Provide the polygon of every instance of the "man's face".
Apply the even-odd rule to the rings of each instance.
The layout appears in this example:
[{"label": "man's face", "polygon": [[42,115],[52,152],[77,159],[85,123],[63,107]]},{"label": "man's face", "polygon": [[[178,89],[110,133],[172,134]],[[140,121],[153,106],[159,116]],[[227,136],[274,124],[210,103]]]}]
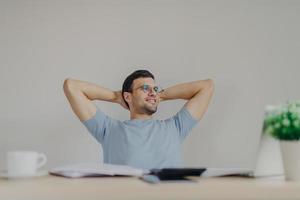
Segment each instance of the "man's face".
[{"label": "man's face", "polygon": [[133,81],[132,87],[131,104],[134,111],[140,114],[146,114],[151,115],[157,111],[157,109],[159,102],[159,98],[158,94],[155,90],[154,87],[156,86],[154,80],[151,78],[138,78]]}]

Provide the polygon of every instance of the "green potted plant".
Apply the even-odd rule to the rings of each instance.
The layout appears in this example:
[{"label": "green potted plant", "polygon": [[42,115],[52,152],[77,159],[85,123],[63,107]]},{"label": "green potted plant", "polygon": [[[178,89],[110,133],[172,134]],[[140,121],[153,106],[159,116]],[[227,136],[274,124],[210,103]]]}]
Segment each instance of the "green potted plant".
[{"label": "green potted plant", "polygon": [[293,102],[287,102],[285,105],[275,106],[269,109],[264,120],[263,132],[270,135],[276,139],[280,140],[280,145],[282,154],[283,164],[285,172],[285,176],[287,180],[300,180],[300,101]]}]

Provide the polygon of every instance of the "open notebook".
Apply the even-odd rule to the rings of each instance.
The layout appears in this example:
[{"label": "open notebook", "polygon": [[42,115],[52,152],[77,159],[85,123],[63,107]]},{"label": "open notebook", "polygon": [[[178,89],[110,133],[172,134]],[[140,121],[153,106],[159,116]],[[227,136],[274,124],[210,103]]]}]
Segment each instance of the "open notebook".
[{"label": "open notebook", "polygon": [[88,177],[107,176],[135,176],[140,177],[144,174],[146,174],[150,172],[145,170],[134,168],[129,166],[121,165],[104,164],[94,163],[80,163],[82,164],[69,165],[55,168],[50,170],[49,172],[51,175],[55,175],[60,176],[72,178]]}]

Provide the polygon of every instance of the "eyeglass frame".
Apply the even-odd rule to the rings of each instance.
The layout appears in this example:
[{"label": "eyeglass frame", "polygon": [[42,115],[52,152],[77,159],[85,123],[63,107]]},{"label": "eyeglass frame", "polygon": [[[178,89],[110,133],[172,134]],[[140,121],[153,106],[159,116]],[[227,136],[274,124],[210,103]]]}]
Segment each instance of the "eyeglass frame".
[{"label": "eyeglass frame", "polygon": [[[157,85],[153,87],[151,87],[151,86],[147,84],[143,84],[143,85],[138,87],[134,89],[131,90],[134,91],[132,90],[137,90],[141,89],[144,93],[149,93],[150,91],[149,89],[145,89],[144,87],[146,86],[147,87],[152,89],[150,90],[153,91],[157,94],[163,92],[164,90],[161,86]],[[155,90],[155,88],[158,88],[158,91]]]}]

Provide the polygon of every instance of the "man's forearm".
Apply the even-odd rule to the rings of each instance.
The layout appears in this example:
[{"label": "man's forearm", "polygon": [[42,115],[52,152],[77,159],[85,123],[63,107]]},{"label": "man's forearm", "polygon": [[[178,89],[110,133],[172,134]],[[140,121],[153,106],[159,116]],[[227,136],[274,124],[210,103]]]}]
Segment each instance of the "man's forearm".
[{"label": "man's forearm", "polygon": [[112,102],[117,103],[118,97],[118,96],[117,92],[111,90],[95,84],[84,81],[72,79],[67,79],[65,82],[66,87],[68,87],[70,91],[77,92],[82,92],[88,99],[93,100],[99,100]]},{"label": "man's forearm", "polygon": [[179,84],[168,88],[163,91],[160,95],[161,102],[162,101],[176,99],[182,99],[187,100],[191,99],[191,98],[202,90],[203,90],[210,87],[212,84],[212,80],[210,79],[205,79],[207,80],[202,80],[185,83]]},{"label": "man's forearm", "polygon": [[125,103],[123,103],[120,90],[115,92],[106,88],[99,86],[95,84],[73,79],[66,79],[63,86],[64,91],[67,98],[70,104],[72,109],[81,121],[84,121],[89,119],[95,115],[97,108],[92,102],[92,100],[99,100],[111,102],[118,103],[126,109]]}]

